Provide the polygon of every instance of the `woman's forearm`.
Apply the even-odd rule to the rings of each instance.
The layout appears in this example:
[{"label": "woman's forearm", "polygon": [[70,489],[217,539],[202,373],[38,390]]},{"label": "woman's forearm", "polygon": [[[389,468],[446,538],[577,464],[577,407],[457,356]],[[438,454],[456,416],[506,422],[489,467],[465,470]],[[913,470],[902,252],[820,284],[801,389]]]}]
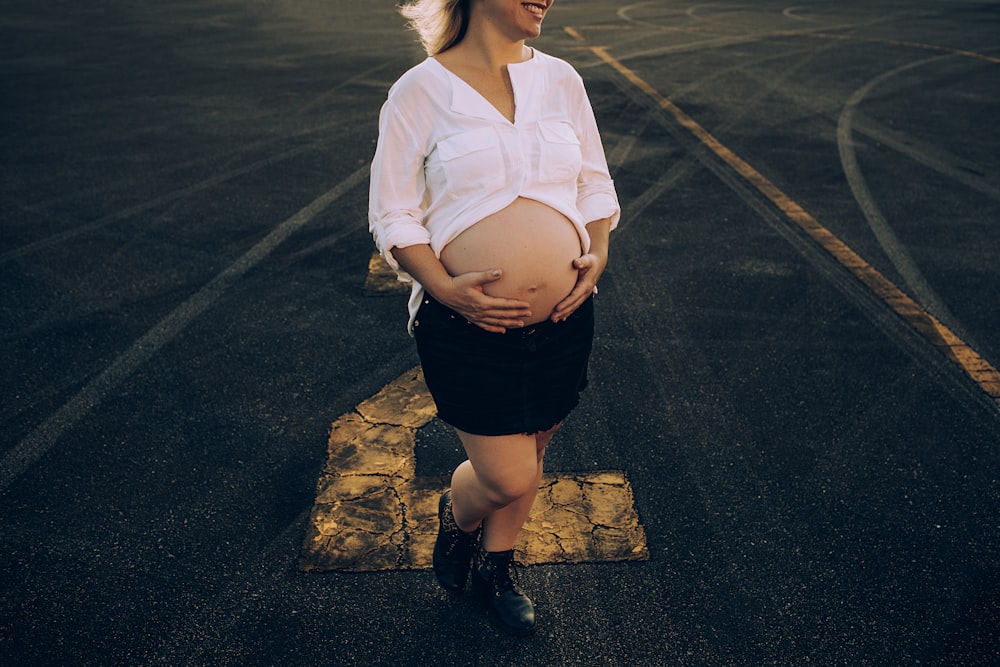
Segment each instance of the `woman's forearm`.
[{"label": "woman's forearm", "polygon": [[588,223],[586,227],[590,240],[590,248],[589,253],[598,256],[606,263],[608,258],[611,223],[611,218],[606,218]]},{"label": "woman's forearm", "polygon": [[401,268],[411,276],[436,298],[440,298],[452,285],[452,278],[428,244],[420,244],[411,246],[392,248],[391,252]]}]

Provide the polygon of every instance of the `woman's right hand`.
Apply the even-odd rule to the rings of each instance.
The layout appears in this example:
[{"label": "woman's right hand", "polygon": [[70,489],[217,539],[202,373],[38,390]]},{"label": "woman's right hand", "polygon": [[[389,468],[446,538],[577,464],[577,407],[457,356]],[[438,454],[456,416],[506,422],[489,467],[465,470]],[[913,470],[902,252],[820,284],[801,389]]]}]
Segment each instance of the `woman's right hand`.
[{"label": "woman's right hand", "polygon": [[507,328],[523,328],[526,318],[531,317],[530,304],[524,301],[492,296],[485,293],[483,286],[500,279],[503,272],[499,269],[472,272],[451,276],[431,249],[428,243],[392,248],[392,255],[403,269],[418,282],[439,302],[457,312],[469,321],[487,331],[503,334]]},{"label": "woman's right hand", "polygon": [[484,285],[499,280],[503,275],[501,269],[465,273],[452,277],[450,289],[434,294],[435,299],[462,315],[470,322],[487,331],[503,334],[507,328],[519,328],[524,326],[526,318],[531,316],[530,304],[520,300],[489,296],[483,289]]}]

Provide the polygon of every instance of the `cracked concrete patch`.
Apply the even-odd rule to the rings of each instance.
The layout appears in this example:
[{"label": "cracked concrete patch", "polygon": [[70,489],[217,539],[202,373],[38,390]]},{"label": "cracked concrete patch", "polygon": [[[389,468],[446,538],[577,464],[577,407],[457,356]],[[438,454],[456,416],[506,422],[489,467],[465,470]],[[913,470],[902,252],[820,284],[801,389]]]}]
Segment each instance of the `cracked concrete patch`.
[{"label": "cracked concrete patch", "polygon": [[399,281],[395,272],[381,256],[378,252],[374,252],[370,258],[366,280],[363,289],[363,293],[368,296],[373,296],[397,294],[409,294],[411,287],[410,283]]},{"label": "cracked concrete patch", "polygon": [[[437,501],[449,480],[444,477],[415,477],[415,432],[434,418],[436,410],[418,367],[405,373],[332,424],[328,446],[328,459],[317,485],[317,493],[299,560],[299,569],[308,572],[337,571],[372,571],[429,568],[437,526]],[[523,564],[645,560],[649,558],[645,535],[636,511],[631,487],[622,471],[600,471],[587,473],[546,475],[529,518],[516,545],[517,560]]]},{"label": "cracked concrete patch", "polygon": [[616,471],[549,476],[544,479],[530,517],[523,529],[518,549],[521,563],[563,562],[593,562],[649,559],[645,535],[634,507],[632,489],[623,472]]}]

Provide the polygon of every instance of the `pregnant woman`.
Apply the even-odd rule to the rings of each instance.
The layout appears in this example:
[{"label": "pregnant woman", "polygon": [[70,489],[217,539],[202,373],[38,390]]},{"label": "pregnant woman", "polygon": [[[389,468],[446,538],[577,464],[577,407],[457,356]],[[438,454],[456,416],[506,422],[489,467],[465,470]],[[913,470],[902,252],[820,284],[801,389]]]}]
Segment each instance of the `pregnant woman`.
[{"label": "pregnant woman", "polygon": [[405,73],[392,87],[380,115],[378,143],[372,165],[369,225],[379,251],[404,280],[414,281],[409,306],[409,331],[415,338],[426,382],[442,420],[454,427],[469,459],[458,466],[439,504],[440,527],[433,555],[434,574],[444,588],[461,591],[471,571],[472,588],[505,631],[518,635],[535,630],[534,606],[511,579],[513,547],[540,485],[544,450],[584,389],[594,330],[593,293],[607,262],[609,233],[618,222],[619,206],[592,110],[580,77],[569,64],[525,45],[525,39],[536,37],[554,0],[419,0],[402,8],[427,50],[428,58]]}]

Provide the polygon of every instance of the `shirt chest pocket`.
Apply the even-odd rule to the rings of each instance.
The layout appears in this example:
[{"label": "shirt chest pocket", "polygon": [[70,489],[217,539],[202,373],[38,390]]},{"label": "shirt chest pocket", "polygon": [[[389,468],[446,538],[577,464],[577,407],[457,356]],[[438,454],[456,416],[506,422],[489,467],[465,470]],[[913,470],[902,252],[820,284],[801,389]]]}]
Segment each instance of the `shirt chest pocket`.
[{"label": "shirt chest pocket", "polygon": [[496,190],[503,186],[506,170],[497,134],[492,127],[485,127],[452,136],[439,142],[436,148],[437,160],[443,173],[448,195],[454,199],[473,194],[482,194]]},{"label": "shirt chest pocket", "polygon": [[580,143],[571,125],[565,122],[543,121],[538,124],[540,146],[539,151],[539,181],[544,183],[575,182],[582,165],[582,159]]}]

